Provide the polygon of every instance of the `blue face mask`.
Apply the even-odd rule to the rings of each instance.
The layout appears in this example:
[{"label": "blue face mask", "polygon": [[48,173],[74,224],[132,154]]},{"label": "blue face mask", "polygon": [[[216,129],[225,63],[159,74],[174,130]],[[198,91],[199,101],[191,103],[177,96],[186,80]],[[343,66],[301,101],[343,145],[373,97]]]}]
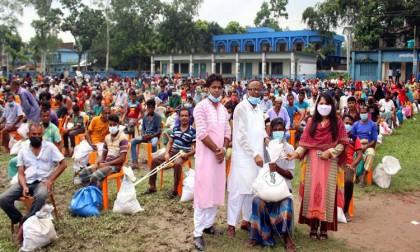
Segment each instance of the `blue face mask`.
[{"label": "blue face mask", "polygon": [[208,98],[214,103],[217,103],[221,101],[222,97],[220,96],[217,98],[216,99],[213,95],[212,97],[212,94],[209,94]]},{"label": "blue face mask", "polygon": [[277,139],[281,141],[283,140],[285,132],[283,131],[275,131],[272,133],[273,139]]},{"label": "blue face mask", "polygon": [[352,128],[352,126],[347,124],[346,123],[345,128],[347,133],[351,132]]},{"label": "blue face mask", "polygon": [[68,97],[66,95],[62,95],[63,99],[66,99]]},{"label": "blue face mask", "polygon": [[257,98],[249,96],[248,99],[248,100],[252,105],[256,105],[261,103],[261,102],[260,98]]},{"label": "blue face mask", "polygon": [[364,121],[368,120],[368,114],[366,113],[364,114],[360,114],[360,117],[362,121]]}]

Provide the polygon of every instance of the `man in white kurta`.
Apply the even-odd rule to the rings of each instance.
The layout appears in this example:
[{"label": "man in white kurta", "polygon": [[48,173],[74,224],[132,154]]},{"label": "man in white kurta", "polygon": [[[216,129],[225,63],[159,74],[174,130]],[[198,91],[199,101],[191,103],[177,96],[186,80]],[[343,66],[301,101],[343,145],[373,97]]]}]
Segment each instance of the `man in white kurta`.
[{"label": "man in white kurta", "polygon": [[264,150],[264,141],[267,136],[265,129],[265,123],[262,110],[259,104],[261,85],[258,81],[252,81],[248,86],[246,99],[239,103],[235,109],[233,118],[232,157],[231,169],[228,179],[228,212],[227,216],[228,230],[227,235],[232,239],[235,235],[235,226],[238,224],[241,211],[243,219],[241,229],[249,230],[252,211],[252,203],[253,197],[252,190],[252,185],[259,172],[259,168],[263,166]]}]

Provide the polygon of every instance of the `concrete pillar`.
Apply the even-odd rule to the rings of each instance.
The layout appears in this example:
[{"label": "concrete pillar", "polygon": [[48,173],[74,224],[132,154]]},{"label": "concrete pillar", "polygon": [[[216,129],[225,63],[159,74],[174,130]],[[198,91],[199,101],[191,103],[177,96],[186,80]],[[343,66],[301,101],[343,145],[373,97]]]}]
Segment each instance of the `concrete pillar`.
[{"label": "concrete pillar", "polygon": [[193,75],[193,71],[194,67],[193,58],[192,54],[190,54],[190,58],[189,71],[189,76],[192,77]]},{"label": "concrete pillar", "polygon": [[294,52],[291,52],[291,59],[290,74],[290,79],[292,79],[292,80],[296,78],[295,73],[295,63]]},{"label": "concrete pillar", "polygon": [[272,76],[272,63],[273,62],[269,61],[269,73],[270,79]]},{"label": "concrete pillar", "polygon": [[155,74],[155,64],[154,57],[152,54],[151,59],[151,68],[150,73],[151,71],[151,76],[154,76]]},{"label": "concrete pillar", "polygon": [[171,78],[174,74],[174,68],[173,57],[174,56],[170,55],[169,70],[169,75]]},{"label": "concrete pillar", "polygon": [[239,54],[237,52],[236,54],[236,58],[235,63],[236,73],[235,71],[236,75],[236,81],[240,80],[239,79],[240,69]]},{"label": "concrete pillar", "polygon": [[264,51],[262,54],[262,76],[261,76],[263,83],[264,81],[266,69],[266,56]]},{"label": "concrete pillar", "polygon": [[216,70],[215,56],[213,52],[211,59],[211,73],[214,74]]}]

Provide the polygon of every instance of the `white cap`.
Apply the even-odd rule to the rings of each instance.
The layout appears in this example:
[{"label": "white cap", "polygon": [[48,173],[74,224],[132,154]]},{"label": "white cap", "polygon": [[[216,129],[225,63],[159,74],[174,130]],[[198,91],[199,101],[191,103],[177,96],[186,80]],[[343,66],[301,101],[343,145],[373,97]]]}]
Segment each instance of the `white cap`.
[{"label": "white cap", "polygon": [[275,100],[275,102],[283,102],[282,98],[280,97],[276,97]]}]

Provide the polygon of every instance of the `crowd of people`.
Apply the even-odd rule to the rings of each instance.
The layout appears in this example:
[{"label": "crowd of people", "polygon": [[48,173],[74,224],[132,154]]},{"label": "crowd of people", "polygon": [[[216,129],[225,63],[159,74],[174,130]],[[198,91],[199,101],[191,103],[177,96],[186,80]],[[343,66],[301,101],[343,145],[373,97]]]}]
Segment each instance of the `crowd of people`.
[{"label": "crowd of people", "polygon": [[[17,176],[19,181],[0,195],[0,206],[14,223],[21,226],[15,238],[22,240],[22,223],[43,206],[55,180],[67,166],[65,157],[73,157],[81,133],[92,150],[100,154],[96,161],[80,171],[81,184],[100,187],[104,177],[119,172],[127,159],[134,170],[141,167],[137,145],[149,142],[154,153],[162,143],[165,150],[148,162],[152,170],[181,151],[181,156],[174,161],[174,184],[167,194],[169,199],[177,198],[183,162],[195,157],[194,205],[194,245],[199,250],[205,250],[203,234],[218,235],[224,233],[213,226],[218,206],[225,205],[225,194],[228,190],[227,236],[234,239],[237,226],[249,232],[248,246],[274,246],[274,236],[282,236],[287,251],[297,251],[293,240],[294,218],[292,198],[287,198],[278,202],[268,202],[253,195],[253,183],[264,164],[268,164],[270,170],[284,177],[291,193],[295,170],[295,159],[299,159],[302,171],[299,192],[302,201],[297,223],[309,225],[311,239],[328,240],[328,230],[337,231],[337,207],[342,207],[347,221],[351,221],[349,207],[353,194],[354,180],[362,189],[366,184],[367,175],[373,168],[376,147],[381,132],[387,129],[397,129],[418,110],[420,89],[415,80],[404,83],[396,83],[392,80],[371,82],[312,79],[293,80],[287,79],[237,80],[213,74],[204,79],[154,76],[138,78],[119,78],[101,79],[99,75],[73,79],[68,77],[39,78],[34,82],[29,74],[23,79],[1,80],[0,123],[3,151],[8,154],[10,138],[23,125],[28,128],[27,139],[17,156],[11,159],[9,165],[9,177]],[[271,160],[265,148],[273,138],[281,143],[286,154],[285,159]],[[25,217],[13,205],[16,199],[32,195],[35,201]],[[143,194],[156,193],[156,175],[149,178],[149,187]],[[343,176],[344,186],[337,186],[338,176]],[[297,140],[297,144],[288,142],[291,137]]]}]

